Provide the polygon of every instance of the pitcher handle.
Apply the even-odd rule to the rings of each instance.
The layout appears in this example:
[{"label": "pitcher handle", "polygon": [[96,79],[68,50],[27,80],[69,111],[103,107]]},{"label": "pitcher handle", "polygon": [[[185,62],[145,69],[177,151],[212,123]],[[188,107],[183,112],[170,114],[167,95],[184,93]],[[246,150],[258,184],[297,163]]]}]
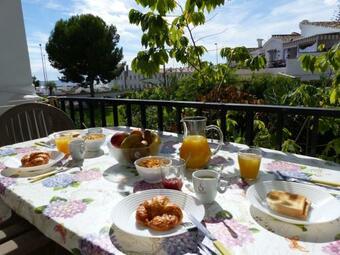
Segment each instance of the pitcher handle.
[{"label": "pitcher handle", "polygon": [[210,125],[206,127],[206,131],[210,130],[214,130],[217,131],[217,132],[219,136],[219,140],[217,148],[212,151],[212,155],[214,155],[220,150],[223,145],[223,134],[221,130],[218,126],[214,125]]}]

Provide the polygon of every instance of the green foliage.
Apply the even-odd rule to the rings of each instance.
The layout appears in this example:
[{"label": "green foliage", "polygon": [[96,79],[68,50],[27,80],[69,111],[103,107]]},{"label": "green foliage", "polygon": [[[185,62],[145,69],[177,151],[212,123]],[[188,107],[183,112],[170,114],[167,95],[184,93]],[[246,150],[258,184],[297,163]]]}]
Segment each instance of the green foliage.
[{"label": "green foliage", "polygon": [[[329,101],[328,92],[329,90],[329,80],[323,79],[319,81],[308,82],[304,82],[284,76],[275,76],[268,74],[255,74],[248,80],[239,80],[232,71],[225,78],[225,87],[234,84],[242,90],[262,99],[264,103],[273,104],[280,104],[296,106],[329,107]],[[175,78],[171,79],[167,86],[157,86],[137,92],[130,93],[127,97],[140,99],[169,100],[199,100],[200,97],[209,93],[220,84],[213,78],[223,74],[222,70],[220,74],[217,64],[208,71],[212,73],[216,72],[208,82],[212,85],[206,86],[200,86],[195,75],[191,76],[187,76],[180,79]],[[284,121],[282,150],[286,152],[301,153],[308,154],[310,149],[310,141],[307,136],[313,128],[312,119],[294,115],[286,115]],[[340,136],[340,119],[328,118],[319,118],[318,132],[319,138],[316,150],[319,157],[335,161],[340,161],[340,154],[335,154],[339,151],[336,149],[338,144],[333,140]],[[274,149],[276,148],[276,144],[277,118],[276,114],[263,114],[260,113],[255,116],[254,125],[254,145]],[[245,143],[245,113],[234,111],[228,111],[226,115],[226,140],[232,142]],[[176,118],[176,111],[171,107],[165,107],[163,110],[164,124],[166,130],[175,131],[174,119]],[[157,109],[153,107],[147,107],[147,119],[148,127],[157,129]],[[211,110],[202,112],[204,115],[209,117],[209,123],[214,123],[221,125],[220,120],[220,116],[218,112]],[[140,126],[140,111],[139,107],[134,107],[133,126]],[[192,108],[185,108],[183,114],[189,116],[197,114]],[[125,109],[121,109],[120,114],[122,120],[126,119],[125,114]]]},{"label": "green foliage", "polygon": [[270,148],[272,148],[272,136],[270,132],[266,126],[265,122],[262,121],[257,119],[258,120],[254,120],[254,126],[255,134],[256,134],[254,138],[254,145],[261,147]]},{"label": "green foliage", "polygon": [[273,105],[281,104],[285,104],[287,100],[286,99],[287,95],[292,91],[299,87],[301,83],[300,80],[284,76],[267,74],[253,74],[250,80],[243,81],[242,89],[247,92],[254,95],[260,99],[264,99],[267,104],[275,104]]},{"label": "green foliage", "polygon": [[92,97],[94,94],[93,84],[100,81],[104,83],[108,83],[120,74],[124,66],[119,64],[123,57],[122,48],[117,47],[120,37],[115,26],[112,25],[108,26],[101,18],[90,14],[73,16],[67,20],[59,20],[52,31],[46,45],[46,49],[49,60],[52,66],[60,71],[63,75],[61,81],[80,83],[84,86],[90,85]]},{"label": "green foliage", "polygon": [[[238,47],[234,49],[228,48],[223,48],[220,55],[227,58],[227,63],[216,66],[209,62],[203,61],[202,58],[207,51],[205,47],[197,44],[192,32],[193,28],[200,26],[205,24],[205,14],[224,4],[225,0],[202,0],[198,1],[186,0],[183,6],[178,1],[170,0],[135,0],[136,3],[150,10],[144,13],[138,10],[131,9],[129,15],[130,23],[141,27],[143,34],[141,38],[141,43],[145,50],[139,52],[132,62],[132,69],[144,75],[149,76],[159,71],[160,67],[168,62],[170,58],[174,58],[178,62],[187,66],[192,67],[195,71],[193,76],[199,90],[208,90],[217,83],[222,84],[226,82],[225,78],[230,72],[231,62],[236,62],[236,66],[249,68],[252,70],[258,70],[265,66],[265,58],[261,57],[252,57],[245,47]],[[171,22],[168,21],[167,15],[175,13],[178,14]]]},{"label": "green foliage", "polygon": [[335,138],[337,139],[334,139],[327,144],[321,155],[321,156],[323,159],[335,161],[335,162],[340,163],[340,138]]},{"label": "green foliage", "polygon": [[248,68],[252,70],[253,71],[265,68],[266,64],[266,60],[264,57],[260,56],[252,57],[246,47],[237,47],[233,48],[227,47],[226,48],[222,48],[220,54],[222,58],[226,58],[226,59],[228,66],[236,65],[236,67],[241,68]]},{"label": "green foliage", "polygon": [[288,139],[284,141],[282,145],[282,150],[283,152],[296,153],[300,153],[302,150],[301,146],[297,144],[294,140]]},{"label": "green foliage", "polygon": [[32,76],[32,83],[35,88],[39,87],[40,86],[40,82],[37,78],[36,76]]},{"label": "green foliage", "polygon": [[[331,104],[336,104],[340,105],[340,42],[334,46],[330,50],[317,56],[311,55],[302,55],[300,58],[301,63],[304,70],[313,72],[317,71],[323,73],[324,73],[329,69],[332,73],[333,80],[332,87],[329,92],[329,98]],[[319,46],[319,51],[323,51],[324,45]]]},{"label": "green foliage", "polygon": [[49,90],[49,95],[52,95],[53,94],[53,90],[56,88],[56,83],[53,81],[47,81],[45,84],[45,88],[46,86]]}]

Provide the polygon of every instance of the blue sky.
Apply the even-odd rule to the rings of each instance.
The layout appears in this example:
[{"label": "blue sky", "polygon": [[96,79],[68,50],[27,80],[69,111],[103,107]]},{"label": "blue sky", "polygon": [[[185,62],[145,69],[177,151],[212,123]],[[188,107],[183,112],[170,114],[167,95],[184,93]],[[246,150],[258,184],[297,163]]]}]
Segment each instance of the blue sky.
[{"label": "blue sky", "polygon": [[[208,15],[207,24],[203,27],[194,28],[194,37],[209,50],[205,58],[215,62],[215,42],[218,48],[229,46],[240,46],[255,47],[257,38],[269,39],[272,34],[290,33],[294,31],[299,32],[299,22],[305,19],[312,21],[319,21],[330,20],[334,15],[339,0],[230,0],[224,6],[215,10],[212,14]],[[128,13],[131,8],[138,8],[133,0],[22,0],[24,19],[32,74],[43,80],[39,42],[44,46],[56,21],[60,19],[66,19],[75,14],[91,13],[102,18],[108,23],[116,25],[118,32],[121,36],[120,45],[123,49],[124,61],[129,63],[141,49],[140,40],[141,33],[139,28],[128,23]],[[49,80],[55,80],[59,75],[58,71],[54,69],[47,63],[48,76]],[[169,66],[177,66],[174,61],[170,60]]]}]

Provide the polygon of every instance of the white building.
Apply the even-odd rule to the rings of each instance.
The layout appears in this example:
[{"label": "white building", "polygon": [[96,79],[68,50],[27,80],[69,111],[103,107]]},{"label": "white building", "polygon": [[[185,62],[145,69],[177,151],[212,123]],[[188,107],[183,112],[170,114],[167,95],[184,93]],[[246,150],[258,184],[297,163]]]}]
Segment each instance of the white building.
[{"label": "white building", "polygon": [[274,35],[266,42],[262,45],[262,39],[258,39],[258,47],[250,51],[253,56],[261,55],[265,56],[267,61],[267,68],[279,68],[278,71],[290,75],[298,77],[302,79],[318,79],[319,75],[306,72],[302,70],[300,61],[297,59],[303,54],[321,54],[316,50],[320,44],[325,44],[325,50],[329,50],[332,46],[340,41],[340,22],[334,21],[311,22],[307,20],[303,20],[299,25],[301,31],[298,33],[294,32],[290,34],[284,34]]},{"label": "white building", "polygon": [[26,38],[24,26],[23,15],[20,0],[1,0],[0,3],[0,69],[0,113],[12,106],[26,101],[32,99],[33,91],[32,80]]},{"label": "white building", "polygon": [[151,87],[157,85],[165,85],[169,84],[171,78],[175,77],[180,78],[191,74],[193,71],[192,69],[184,67],[182,68],[168,68],[156,74],[151,77],[144,77],[143,75],[136,73],[131,70],[126,66],[125,70],[114,80],[110,82],[119,86],[120,90],[140,90],[144,88]]}]

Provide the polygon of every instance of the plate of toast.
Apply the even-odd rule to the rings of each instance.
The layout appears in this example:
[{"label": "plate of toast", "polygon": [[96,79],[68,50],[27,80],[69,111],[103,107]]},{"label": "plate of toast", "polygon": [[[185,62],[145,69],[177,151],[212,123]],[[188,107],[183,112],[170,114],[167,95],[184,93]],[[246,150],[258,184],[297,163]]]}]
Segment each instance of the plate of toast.
[{"label": "plate of toast", "polygon": [[327,192],[311,185],[292,182],[280,181],[266,181],[256,183],[247,189],[246,197],[254,207],[265,213],[270,215],[275,218],[289,223],[298,224],[318,224],[332,221],[340,217],[340,203],[337,199]]}]

